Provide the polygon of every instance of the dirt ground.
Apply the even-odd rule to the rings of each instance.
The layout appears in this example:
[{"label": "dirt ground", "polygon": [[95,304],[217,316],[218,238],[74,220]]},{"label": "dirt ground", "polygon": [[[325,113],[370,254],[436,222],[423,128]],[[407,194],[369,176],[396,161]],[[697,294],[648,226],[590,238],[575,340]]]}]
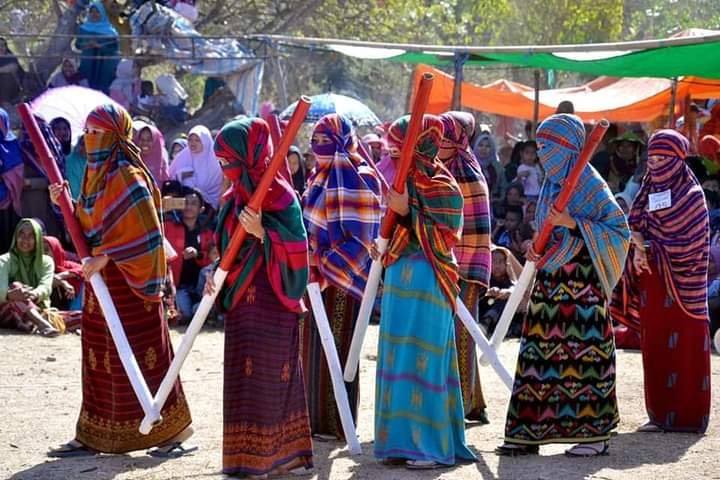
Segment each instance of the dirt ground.
[{"label": "dirt ground", "polygon": [[[197,340],[183,372],[183,381],[194,419],[195,435],[192,442],[201,448],[195,454],[174,460],[155,459],[140,452],[129,455],[111,455],[77,459],[50,459],[45,456],[46,448],[69,440],[73,433],[81,398],[80,377],[80,338],[72,335],[51,339],[0,331],[0,407],[3,413],[0,425],[0,478],[21,479],[214,479],[225,478],[221,473],[223,334],[218,331],[204,331]],[[678,479],[720,479],[720,422],[718,415],[720,392],[720,357],[713,355],[713,388],[714,410],[711,415],[711,427],[705,436],[685,434],[635,434],[635,429],[645,421],[641,359],[638,352],[622,351],[618,353],[618,391],[622,419],[617,436],[611,441],[610,456],[591,459],[570,459],[561,454],[566,447],[560,445],[543,447],[540,457],[511,458],[497,457],[492,449],[501,443],[508,392],[489,367],[482,367],[483,387],[489,406],[490,425],[469,427],[467,431],[468,443],[478,453],[479,461],[450,469],[421,472],[380,466],[372,455],[374,380],[377,327],[370,328],[361,365],[362,382],[359,427],[363,456],[350,456],[343,444],[337,442],[315,443],[315,470],[313,479],[494,479]],[[506,341],[501,353],[507,367],[513,370],[518,341]],[[179,342],[179,332],[173,332],[175,344]]]}]

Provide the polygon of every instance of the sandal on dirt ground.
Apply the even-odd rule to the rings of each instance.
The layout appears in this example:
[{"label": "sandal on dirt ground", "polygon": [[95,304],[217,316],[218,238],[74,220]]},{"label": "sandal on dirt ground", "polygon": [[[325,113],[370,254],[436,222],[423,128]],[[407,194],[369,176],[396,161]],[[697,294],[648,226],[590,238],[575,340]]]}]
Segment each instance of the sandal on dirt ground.
[{"label": "sandal on dirt ground", "polygon": [[396,457],[390,457],[382,460],[381,459],[381,464],[385,466],[405,466],[408,459]]},{"label": "sandal on dirt ground", "polygon": [[98,452],[83,445],[75,440],[71,440],[71,441],[49,450],[47,454],[48,457],[59,458],[84,457],[98,455]]},{"label": "sandal on dirt ground", "polygon": [[514,457],[518,456],[537,455],[539,454],[539,445],[524,445],[518,444],[506,443],[494,449],[497,456],[507,456]]},{"label": "sandal on dirt ground", "polygon": [[412,470],[428,470],[447,467],[447,465],[439,463],[434,461],[422,460],[406,460],[406,468]]},{"label": "sandal on dirt ground", "polygon": [[155,447],[147,451],[147,454],[156,458],[179,458],[189,454],[198,450],[199,446],[185,446],[180,442],[172,442],[172,443],[162,446]]},{"label": "sandal on dirt ground", "polygon": [[608,455],[609,444],[606,440],[605,442],[582,444],[578,444],[565,451],[565,455],[572,457],[587,457],[604,456]]},{"label": "sandal on dirt ground", "polygon": [[663,429],[657,425],[650,422],[648,422],[637,429],[636,431],[642,433],[663,433]]}]

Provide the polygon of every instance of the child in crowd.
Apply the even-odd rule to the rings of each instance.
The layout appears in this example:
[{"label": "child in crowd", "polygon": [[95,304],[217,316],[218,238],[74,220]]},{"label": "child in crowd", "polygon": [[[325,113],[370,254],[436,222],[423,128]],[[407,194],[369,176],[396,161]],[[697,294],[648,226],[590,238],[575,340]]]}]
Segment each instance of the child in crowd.
[{"label": "child in crowd", "polygon": [[[490,286],[484,298],[481,299],[479,306],[479,322],[485,328],[487,335],[491,335],[494,331],[508,299],[511,295],[522,267],[515,257],[508,249],[494,245],[492,249],[492,264]],[[512,338],[519,337],[522,324],[522,314],[517,311],[507,335]]]},{"label": "child in crowd", "polygon": [[137,113],[141,115],[145,115],[153,118],[157,110],[158,102],[155,93],[155,87],[153,81],[142,81],[141,86],[141,92],[137,102]]},{"label": "child in crowd", "polygon": [[493,235],[493,244],[500,246],[505,247],[518,257],[522,255],[522,245],[523,241],[520,233],[520,229],[524,215],[521,206],[511,205],[506,208],[504,222],[501,224],[498,222]]},{"label": "child in crowd", "polygon": [[537,200],[540,192],[540,187],[542,183],[542,171],[538,162],[537,151],[537,145],[535,141],[525,141],[522,147],[521,154],[521,163],[518,167],[515,182],[522,183],[524,192],[527,199],[532,200]]}]

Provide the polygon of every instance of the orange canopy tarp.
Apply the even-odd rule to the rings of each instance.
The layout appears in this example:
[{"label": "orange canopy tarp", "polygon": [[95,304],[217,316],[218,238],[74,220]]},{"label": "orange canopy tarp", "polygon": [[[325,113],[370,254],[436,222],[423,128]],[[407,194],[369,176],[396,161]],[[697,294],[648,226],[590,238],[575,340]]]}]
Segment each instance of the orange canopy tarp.
[{"label": "orange canopy tarp", "polygon": [[[586,122],[605,118],[612,122],[649,122],[658,117],[667,114],[672,97],[670,80],[657,78],[622,78],[601,77],[577,87],[540,91],[539,115],[541,119],[553,114],[561,101],[568,100],[574,104],[576,113]],[[482,86],[462,82],[461,103],[463,107],[493,114],[529,120],[533,118],[534,102],[534,88],[504,79]],[[441,113],[451,109],[454,77],[427,65],[417,65],[415,72],[415,86],[423,73],[430,72],[435,75],[428,109],[429,113]],[[681,114],[680,103],[688,95],[692,98],[707,98],[720,97],[720,80],[709,80],[686,77],[677,82],[676,113]]]}]

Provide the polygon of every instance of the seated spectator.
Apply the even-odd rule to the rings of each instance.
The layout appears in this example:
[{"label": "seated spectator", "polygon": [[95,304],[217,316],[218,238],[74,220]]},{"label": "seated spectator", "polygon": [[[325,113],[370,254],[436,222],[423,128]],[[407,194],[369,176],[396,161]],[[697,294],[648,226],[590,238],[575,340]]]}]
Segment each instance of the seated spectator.
[{"label": "seated spectator", "polygon": [[16,329],[30,333],[36,329],[43,335],[54,336],[62,333],[44,317],[43,312],[50,307],[50,296],[52,289],[54,263],[51,257],[44,254],[41,225],[31,219],[25,218],[18,223],[9,252],[0,256],[0,327]]},{"label": "seated spectator", "polygon": [[167,74],[163,74],[156,79],[156,83],[158,90],[157,100],[159,108],[158,115],[158,120],[168,122],[174,124],[179,124],[185,122],[189,116],[186,107],[186,102],[188,95],[182,86],[173,75]]},{"label": "seated spectator", "polygon": [[495,141],[492,135],[488,132],[484,132],[477,135],[475,142],[474,152],[487,182],[491,198],[501,198],[505,189],[505,180],[501,172],[501,166],[497,154]]},{"label": "seated spectator", "polygon": [[633,200],[625,193],[622,192],[615,194],[615,198],[618,204],[627,217],[628,213],[629,215],[630,208],[632,205]]},{"label": "seated spectator", "polygon": [[[479,322],[485,329],[488,336],[492,335],[520,274],[522,267],[512,253],[505,248],[493,244],[492,249],[492,261],[490,287],[486,293],[485,297],[480,300],[479,307]],[[512,338],[520,337],[520,331],[524,314],[519,311],[515,314],[507,335]]]},{"label": "seated spectator", "polygon": [[89,88],[89,84],[87,79],[78,69],[78,65],[76,60],[72,58],[64,58],[61,64],[60,70],[52,76],[48,85],[49,88],[56,88],[66,86],[75,85]]},{"label": "seated spectator", "polygon": [[305,191],[306,181],[304,166],[301,157],[301,152],[299,148],[293,145],[290,148],[287,158],[290,171],[292,178],[292,183],[295,190],[301,197],[304,191]]},{"label": "seated spectator", "polygon": [[155,87],[153,81],[142,81],[140,95],[137,100],[136,112],[140,115],[143,115],[152,118],[156,117],[158,109],[158,101],[155,95]]},{"label": "seated spectator", "polygon": [[130,112],[137,112],[136,108],[141,92],[142,81],[140,77],[140,71],[139,67],[133,60],[127,59],[122,59],[117,66],[115,79],[110,86],[110,97]]},{"label": "seated spectator", "polygon": [[187,148],[188,144],[187,139],[183,137],[179,137],[174,140],[171,145],[169,154],[170,158],[172,162],[183,149]]},{"label": "seated spectator", "polygon": [[201,299],[202,291],[197,290],[200,270],[216,259],[218,254],[213,242],[213,232],[197,221],[203,210],[204,201],[200,192],[188,189],[188,193],[184,196],[185,203],[180,220],[176,220],[169,216],[164,220],[165,236],[177,254],[174,260],[170,261],[169,265],[175,287],[175,301],[182,322],[187,322],[192,319],[194,309]]},{"label": "seated spectator", "polygon": [[573,103],[571,101],[563,100],[565,101],[561,101],[558,105],[555,113],[558,114],[564,113],[567,114],[574,114],[575,111]]},{"label": "seated spectator", "polygon": [[537,145],[535,141],[525,141],[521,150],[521,163],[518,167],[517,172],[517,176],[513,182],[520,183],[523,187],[523,191],[526,198],[530,200],[537,200],[540,192],[540,188],[542,184],[543,176],[537,153]]},{"label": "seated spectator", "polygon": [[517,258],[522,258],[522,249],[523,239],[520,230],[523,218],[523,212],[521,206],[510,205],[506,209],[503,223],[498,222],[493,235],[493,243],[498,246],[504,247],[511,251]]},{"label": "seated spectator", "polygon": [[492,202],[493,218],[501,219],[505,217],[505,211],[510,206],[523,207],[525,200],[523,186],[517,183],[512,183],[506,190],[504,200],[496,200]]},{"label": "seated spectator", "polygon": [[164,136],[154,125],[138,120],[133,122],[133,127],[135,131],[133,139],[141,151],[141,156],[143,161],[151,173],[158,186],[162,186],[165,181],[169,179],[169,165],[167,152],[164,143]]},{"label": "seated spectator", "polygon": [[531,228],[533,232],[537,232],[537,227],[535,217],[537,206],[537,201],[530,201],[525,204],[524,213],[523,224],[527,225]]},{"label": "seated spectator", "polygon": [[67,157],[72,151],[72,133],[70,121],[62,117],[57,117],[50,122],[50,127],[55,137],[58,141],[60,145],[62,153]]},{"label": "seated spectator", "polygon": [[614,152],[610,155],[609,164],[609,170],[606,179],[608,184],[612,191],[616,193],[624,190],[626,185],[633,177],[637,172],[640,162],[642,150],[644,143],[638,135],[632,132],[628,131],[613,141]]},{"label": "seated spectator", "polygon": [[188,136],[188,148],[184,149],[179,153],[170,166],[169,175],[171,179],[179,181],[182,185],[199,190],[214,210],[218,209],[220,197],[223,191],[223,176],[219,161],[215,155],[213,147],[213,139],[209,129],[201,125],[197,125],[190,130]]},{"label": "seated spectator", "polygon": [[61,310],[82,310],[82,290],[84,286],[82,268],[81,264],[67,259],[65,251],[59,239],[51,236],[44,236],[44,243],[45,254],[49,255],[53,258],[55,267],[52,286],[52,305],[57,307]]},{"label": "seated spectator", "polygon": [[23,90],[24,77],[25,73],[17,58],[10,49],[5,39],[0,36],[0,104],[5,103],[15,103],[19,98]]}]

